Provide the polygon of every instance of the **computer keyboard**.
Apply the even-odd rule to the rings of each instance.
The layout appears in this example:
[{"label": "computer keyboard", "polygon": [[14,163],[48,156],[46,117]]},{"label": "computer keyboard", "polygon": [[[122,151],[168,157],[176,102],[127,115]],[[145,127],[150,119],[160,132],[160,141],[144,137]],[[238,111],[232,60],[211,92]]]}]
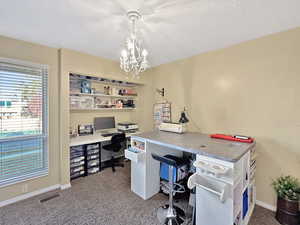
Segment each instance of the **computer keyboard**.
[{"label": "computer keyboard", "polygon": [[100,134],[104,137],[109,137],[117,134],[121,134],[119,133],[102,133],[104,134]]}]

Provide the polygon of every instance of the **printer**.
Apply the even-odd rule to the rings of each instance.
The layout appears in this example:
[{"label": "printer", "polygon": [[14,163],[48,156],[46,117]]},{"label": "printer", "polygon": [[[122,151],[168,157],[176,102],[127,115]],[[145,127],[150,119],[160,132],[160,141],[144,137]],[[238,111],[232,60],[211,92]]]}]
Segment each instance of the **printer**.
[{"label": "printer", "polygon": [[118,123],[117,126],[118,131],[128,133],[133,133],[139,130],[138,125],[138,124],[130,122],[121,122],[123,123]]}]

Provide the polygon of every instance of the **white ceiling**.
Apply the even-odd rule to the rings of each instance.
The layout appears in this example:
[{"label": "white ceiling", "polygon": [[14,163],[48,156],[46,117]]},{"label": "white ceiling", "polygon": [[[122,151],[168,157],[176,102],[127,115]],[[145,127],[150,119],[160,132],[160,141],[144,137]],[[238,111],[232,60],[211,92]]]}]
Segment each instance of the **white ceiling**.
[{"label": "white ceiling", "polygon": [[128,22],[125,15],[127,10],[139,9],[143,15],[143,19],[140,23],[140,33],[150,54],[149,59],[152,66],[161,64],[216,49],[277,32],[300,26],[300,0],[0,0],[0,35],[7,36],[59,48],[68,48],[99,56],[117,60],[128,31]]}]

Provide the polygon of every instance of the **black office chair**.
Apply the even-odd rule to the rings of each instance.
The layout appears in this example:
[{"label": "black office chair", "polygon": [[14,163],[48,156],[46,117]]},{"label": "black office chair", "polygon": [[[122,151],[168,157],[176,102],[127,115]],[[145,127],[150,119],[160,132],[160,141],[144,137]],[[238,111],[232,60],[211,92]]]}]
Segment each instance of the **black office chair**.
[{"label": "black office chair", "polygon": [[124,144],[126,143],[126,138],[125,133],[120,133],[122,134],[117,134],[113,135],[111,139],[111,143],[107,145],[102,146],[102,148],[106,150],[111,152],[111,158],[103,168],[102,166],[102,169],[111,167],[113,172],[115,172],[115,167],[124,167],[124,163],[118,162],[114,157],[114,153],[116,153],[120,151],[124,148]]}]

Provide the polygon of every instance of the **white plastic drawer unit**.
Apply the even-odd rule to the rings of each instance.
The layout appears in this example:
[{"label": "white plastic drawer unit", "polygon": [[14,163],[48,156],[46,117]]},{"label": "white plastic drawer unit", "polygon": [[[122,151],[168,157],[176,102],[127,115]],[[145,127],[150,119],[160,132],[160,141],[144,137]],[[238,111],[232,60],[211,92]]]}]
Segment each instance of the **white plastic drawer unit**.
[{"label": "white plastic drawer unit", "polygon": [[242,175],[241,176],[242,170],[242,165],[243,165],[241,160],[238,162],[234,163],[220,160],[208,157],[207,156],[197,155],[197,159],[194,164],[194,165],[197,169],[197,173],[207,176],[215,178],[231,184],[234,184]]},{"label": "white plastic drawer unit", "polygon": [[194,166],[197,168],[199,168],[202,173],[207,173],[205,174],[211,175],[217,178],[221,177],[222,176],[226,176],[231,168],[224,166],[217,163],[210,162],[205,160],[198,160],[194,162]]},{"label": "white plastic drawer unit", "polygon": [[144,158],[146,153],[144,152],[146,151],[134,149],[129,148],[131,149],[126,149],[125,152],[125,158],[126,158],[132,161],[133,162],[137,163],[143,161]]}]

